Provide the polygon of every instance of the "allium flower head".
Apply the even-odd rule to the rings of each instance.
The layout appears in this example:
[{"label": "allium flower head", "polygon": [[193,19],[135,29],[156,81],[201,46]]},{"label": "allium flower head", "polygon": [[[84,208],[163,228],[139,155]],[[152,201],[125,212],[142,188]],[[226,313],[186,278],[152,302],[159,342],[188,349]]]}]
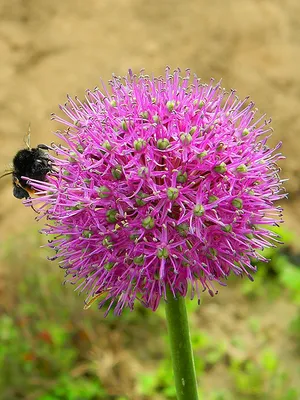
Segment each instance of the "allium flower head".
[{"label": "allium flower head", "polygon": [[214,281],[222,285],[231,272],[251,278],[250,272],[254,270],[250,259],[264,259],[255,250],[273,245],[277,238],[267,227],[280,221],[282,210],[273,203],[283,197],[276,161],[282,157],[276,152],[280,144],[273,149],[266,145],[271,129],[264,117],[256,118],[257,111],[248,99],[239,100],[233,90],[227,94],[219,83],[201,84],[197,77],[191,78],[189,69],[182,78],[178,69],[171,73],[167,67],[165,77],[152,78],[142,73],[137,76],[130,71],[124,79],[114,76],[110,83],[110,89],[87,91],[84,102],[68,97],[67,103],[61,107],[66,119],[56,116],[52,117],[66,126],[64,132],[57,132],[57,136],[64,141],[64,145],[53,145],[55,171],[49,175],[48,182],[30,182],[38,190],[38,196],[31,201],[41,204],[41,215],[52,221],[43,232],[56,236],[49,244],[55,249],[68,279],[81,291],[88,293],[87,301],[102,293],[103,297],[98,306],[108,305],[108,311],[112,306],[118,315],[126,305],[132,309],[136,299],[155,311],[168,286],[174,294],[185,296],[190,288],[192,296],[200,297],[201,291],[207,289],[212,296],[216,291]]}]

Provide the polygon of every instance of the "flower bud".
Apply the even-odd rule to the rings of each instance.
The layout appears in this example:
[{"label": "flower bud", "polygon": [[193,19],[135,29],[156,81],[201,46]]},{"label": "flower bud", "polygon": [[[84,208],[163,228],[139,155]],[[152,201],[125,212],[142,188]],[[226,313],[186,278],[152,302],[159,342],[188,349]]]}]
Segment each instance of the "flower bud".
[{"label": "flower bud", "polygon": [[234,198],[236,199],[233,199],[231,203],[232,203],[233,207],[237,209],[242,209],[243,207],[243,203],[242,199],[238,198]]},{"label": "flower bud", "polygon": [[143,199],[147,198],[148,196],[147,194],[140,191],[137,195],[136,199],[135,197],[135,203],[136,201],[137,206],[144,206],[146,203]]},{"label": "flower bud", "polygon": [[203,151],[197,154],[197,158],[201,160],[208,155],[208,152],[207,151]]},{"label": "flower bud", "polygon": [[145,140],[140,138],[141,139],[134,140],[134,148],[136,151],[140,151],[144,149],[146,146],[146,142]]},{"label": "flower bud", "polygon": [[210,195],[208,199],[208,203],[210,204],[220,199],[218,197],[214,195]]},{"label": "flower bud", "polygon": [[82,232],[82,236],[85,238],[90,238],[92,236],[93,232],[89,230],[85,230]]},{"label": "flower bud", "polygon": [[104,269],[108,270],[108,271],[112,269],[114,267],[115,263],[113,262],[110,262],[106,263],[103,265]]},{"label": "flower bud", "polygon": [[198,217],[202,216],[204,214],[205,210],[202,204],[196,204],[193,211],[194,215]]},{"label": "flower bud", "polygon": [[178,183],[186,183],[187,179],[187,172],[178,171],[177,175],[176,180]]},{"label": "flower bud", "polygon": [[145,258],[144,254],[141,254],[141,255],[134,257],[133,260],[134,264],[138,265],[142,265],[144,264],[144,260]]},{"label": "flower bud", "polygon": [[79,144],[79,146],[78,144],[76,148],[79,153],[83,153],[84,149],[82,145]]},{"label": "flower bud", "polygon": [[228,224],[220,228],[225,232],[230,233],[232,232],[232,225]]},{"label": "flower bud", "polygon": [[112,147],[109,141],[107,140],[105,140],[102,144],[102,148],[103,146],[106,150],[110,151],[112,148]]},{"label": "flower bud", "polygon": [[185,223],[182,223],[178,225],[177,224],[176,229],[180,236],[185,237],[188,235],[189,229],[189,225]]},{"label": "flower bud", "polygon": [[105,236],[102,242],[103,246],[104,246],[109,249],[112,248],[113,244],[111,236],[107,235],[108,236]]},{"label": "flower bud", "polygon": [[155,222],[153,218],[150,216],[148,216],[142,220],[142,226],[146,229],[150,230],[151,229],[155,226]]},{"label": "flower bud", "polygon": [[168,139],[164,138],[162,139],[158,139],[157,144],[157,148],[161,150],[164,150],[169,147],[170,143]]},{"label": "flower bud", "polygon": [[167,190],[167,195],[168,199],[172,201],[177,199],[179,195],[179,191],[178,189],[173,187],[169,187]]},{"label": "flower bud", "polygon": [[121,123],[121,128],[125,131],[129,130],[128,129],[128,126],[126,121],[124,119]]},{"label": "flower bud", "polygon": [[227,167],[225,163],[223,161],[222,163],[214,167],[214,171],[218,173],[225,173],[227,169]]},{"label": "flower bud", "polygon": [[110,189],[106,186],[103,185],[98,188],[97,187],[97,192],[100,198],[105,198],[109,197],[111,193],[110,194]]},{"label": "flower bud", "polygon": [[149,115],[147,111],[143,111],[145,112],[140,113],[141,118],[145,119],[146,121],[148,119]]},{"label": "flower bud", "polygon": [[173,110],[175,106],[175,102],[173,101],[168,101],[166,104],[167,108],[169,112],[173,111]]},{"label": "flower bud", "polygon": [[119,180],[121,179],[123,174],[122,167],[121,165],[117,165],[117,166],[112,168],[111,172],[114,179]]},{"label": "flower bud", "polygon": [[169,253],[168,249],[164,247],[165,248],[161,248],[157,250],[157,257],[161,259],[164,258],[164,259],[168,258],[169,254]]},{"label": "flower bud", "polygon": [[192,135],[188,133],[184,133],[184,132],[180,134],[180,140],[183,145],[186,146],[190,144],[192,140]]},{"label": "flower bud", "polygon": [[115,209],[111,209],[106,212],[106,218],[107,222],[112,223],[116,223],[117,221],[117,210]]}]

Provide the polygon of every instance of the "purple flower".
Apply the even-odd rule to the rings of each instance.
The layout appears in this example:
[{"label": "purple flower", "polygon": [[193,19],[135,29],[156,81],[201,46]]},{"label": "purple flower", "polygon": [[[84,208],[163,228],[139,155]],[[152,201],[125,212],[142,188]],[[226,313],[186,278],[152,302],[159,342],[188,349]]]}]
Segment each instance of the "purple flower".
[{"label": "purple flower", "polygon": [[266,261],[256,250],[274,245],[277,236],[267,227],[280,221],[282,209],[273,203],[284,196],[276,162],[283,157],[276,153],[281,144],[271,149],[266,144],[272,130],[264,117],[257,118],[254,103],[238,99],[233,90],[227,94],[219,83],[202,84],[196,76],[191,81],[189,69],[182,78],[178,69],[173,73],[167,68],[165,77],[152,78],[142,73],[137,76],[130,71],[124,79],[114,76],[110,83],[111,89],[87,91],[85,101],[68,97],[67,103],[60,107],[66,119],[54,115],[53,119],[67,126],[65,131],[56,133],[65,145],[52,145],[58,157],[51,157],[56,170],[49,175],[47,182],[31,181],[39,195],[31,202],[40,204],[41,215],[51,221],[43,231],[48,235],[55,235],[49,246],[54,248],[68,278],[82,292],[88,293],[87,303],[99,296],[99,307],[107,304],[107,313],[113,305],[117,315],[127,306],[132,309],[136,299],[155,311],[161,299],[165,298],[167,285],[175,293],[185,296],[190,286],[192,296],[200,297],[200,291],[207,289],[212,296],[216,292],[213,283],[223,284],[231,272],[251,278],[250,272],[256,270],[251,264],[251,258]]}]

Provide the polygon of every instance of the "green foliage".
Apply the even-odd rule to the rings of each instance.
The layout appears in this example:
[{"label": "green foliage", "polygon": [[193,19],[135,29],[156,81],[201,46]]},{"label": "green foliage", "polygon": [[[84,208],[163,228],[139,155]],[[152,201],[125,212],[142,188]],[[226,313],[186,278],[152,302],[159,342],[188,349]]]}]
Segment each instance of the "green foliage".
[{"label": "green foliage", "polygon": [[293,235],[281,228],[274,228],[273,226],[272,230],[279,235],[285,246],[281,246],[264,249],[261,254],[270,261],[267,264],[259,262],[255,263],[257,267],[258,271],[255,275],[255,281],[253,282],[245,279],[242,287],[243,293],[252,298],[264,296],[267,291],[270,300],[280,297],[282,293],[286,289],[290,298],[295,304],[300,305],[300,293],[299,289],[300,285],[300,266],[293,263],[290,259],[290,252],[288,246],[291,242]]},{"label": "green foliage", "polygon": [[256,360],[247,360],[242,362],[237,360],[231,360],[230,373],[233,379],[237,398],[250,399],[267,399],[271,398],[275,400],[297,400],[298,398],[299,392],[294,388],[289,387],[289,379],[287,373],[280,368],[280,363],[278,358],[274,352],[270,349],[266,348]]},{"label": "green foliage", "polygon": [[37,398],[39,400],[79,400],[77,399],[94,400],[107,399],[107,395],[106,391],[102,388],[99,381],[95,379],[86,379],[80,378],[71,380],[69,376],[65,375],[61,375],[58,379],[48,393]]}]

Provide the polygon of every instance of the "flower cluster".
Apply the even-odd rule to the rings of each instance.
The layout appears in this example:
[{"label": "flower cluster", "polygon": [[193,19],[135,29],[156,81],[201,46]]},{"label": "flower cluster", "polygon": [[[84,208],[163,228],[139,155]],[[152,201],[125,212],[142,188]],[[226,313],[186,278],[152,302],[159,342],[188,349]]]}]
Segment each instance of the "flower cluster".
[{"label": "flower cluster", "polygon": [[165,77],[152,78],[145,74],[135,75],[130,71],[124,79],[114,76],[110,83],[110,89],[87,91],[84,102],[68,97],[67,103],[62,107],[66,120],[54,114],[53,118],[66,126],[64,131],[56,134],[65,144],[52,146],[56,156],[52,158],[54,171],[49,174],[47,182],[31,181],[39,196],[31,200],[35,204],[39,203],[41,215],[51,221],[43,231],[55,237],[49,242],[70,282],[75,283],[80,291],[88,293],[87,303],[99,297],[99,306],[107,305],[107,312],[113,307],[118,315],[126,305],[132,309],[136,299],[155,311],[168,288],[175,294],[185,296],[190,287],[191,294],[199,299],[201,291],[207,289],[212,296],[215,292],[214,281],[222,284],[231,272],[252,278],[250,272],[254,270],[250,259],[264,259],[256,250],[273,245],[277,237],[267,227],[280,221],[282,210],[273,203],[283,197],[277,162],[282,156],[276,152],[280,144],[273,149],[266,145],[271,129],[263,117],[257,119],[254,104],[247,99],[239,100],[234,91],[226,93],[219,83],[202,84],[197,77],[191,77],[189,69],[182,78],[178,69],[172,72],[167,68]]}]

